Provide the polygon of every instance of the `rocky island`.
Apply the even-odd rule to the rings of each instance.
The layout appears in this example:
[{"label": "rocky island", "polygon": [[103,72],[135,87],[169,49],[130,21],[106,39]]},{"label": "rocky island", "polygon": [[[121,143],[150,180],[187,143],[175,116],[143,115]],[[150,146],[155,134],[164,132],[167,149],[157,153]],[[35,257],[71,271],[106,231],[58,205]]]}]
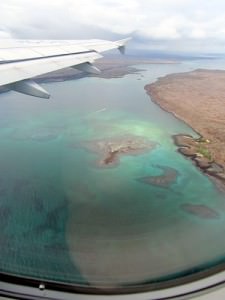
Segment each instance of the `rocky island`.
[{"label": "rocky island", "polygon": [[[129,135],[123,135],[125,136],[114,137],[103,139],[96,140],[84,141],[80,143],[80,147],[81,147],[91,152],[95,153],[100,157],[97,161],[97,166],[101,168],[110,167],[114,167],[118,165],[120,161],[120,157],[123,155],[130,155],[134,156],[138,155],[143,154],[150,151],[156,147],[156,143],[153,142],[141,136]],[[77,144],[70,146],[77,148]]]},{"label": "rocky island", "polygon": [[224,188],[225,182],[225,128],[225,71],[213,70],[207,70],[200,69],[185,73],[168,75],[159,79],[154,83],[145,86],[145,89],[150,96],[152,100],[162,107],[166,111],[170,112],[189,125],[199,134],[200,138],[196,139],[190,136],[180,134],[173,137],[176,144],[179,148],[179,152],[193,160],[198,167],[208,175],[219,180],[220,184],[222,182]]}]

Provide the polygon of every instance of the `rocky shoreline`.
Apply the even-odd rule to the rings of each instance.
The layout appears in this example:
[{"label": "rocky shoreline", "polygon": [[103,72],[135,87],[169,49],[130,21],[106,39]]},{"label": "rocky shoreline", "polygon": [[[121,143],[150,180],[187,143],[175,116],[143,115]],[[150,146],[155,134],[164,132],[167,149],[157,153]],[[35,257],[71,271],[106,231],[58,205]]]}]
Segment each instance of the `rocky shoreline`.
[{"label": "rocky shoreline", "polygon": [[213,70],[206,70],[200,69],[190,72],[177,74],[173,74],[160,78],[155,82],[145,86],[145,90],[152,100],[163,109],[189,125],[195,132],[199,134],[200,138],[195,138],[185,134],[180,134],[173,136],[174,143],[177,145],[179,153],[192,160],[195,165],[205,174],[209,176],[221,190],[225,191],[225,109],[224,101],[225,97],[225,71]]},{"label": "rocky shoreline", "polygon": [[215,161],[212,157],[211,153],[209,151],[207,146],[210,142],[210,141],[203,138],[194,139],[192,136],[188,135],[177,134],[179,135],[174,135],[173,138],[175,144],[178,148],[178,152],[191,159],[197,167],[201,169],[201,171],[220,180],[221,181],[225,184],[225,172],[224,167],[216,162]]}]

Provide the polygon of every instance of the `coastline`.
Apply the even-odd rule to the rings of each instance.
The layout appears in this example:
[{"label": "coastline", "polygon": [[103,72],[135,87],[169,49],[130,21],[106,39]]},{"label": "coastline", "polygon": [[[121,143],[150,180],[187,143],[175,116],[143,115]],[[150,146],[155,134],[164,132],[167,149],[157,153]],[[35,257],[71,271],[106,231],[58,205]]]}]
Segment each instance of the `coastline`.
[{"label": "coastline", "polygon": [[146,85],[145,89],[152,101],[158,105],[165,111],[172,114],[178,119],[184,122],[195,131],[198,137],[190,136],[182,133],[177,135],[172,136],[175,144],[178,148],[177,151],[189,159],[220,188],[225,193],[225,154],[223,151],[225,144],[223,137],[225,133],[225,109],[222,101],[225,94],[225,88],[223,88],[223,83],[225,79],[225,71],[211,70],[204,70],[200,69],[194,71],[177,74],[171,74],[160,78],[154,83]]},{"label": "coastline", "polygon": [[[94,77],[108,79],[121,78],[127,75],[134,74],[140,74],[140,72],[145,70],[139,68],[139,65],[150,64],[163,64],[161,65],[168,64],[179,64],[181,61],[161,59],[135,58],[127,58],[123,57],[119,58],[113,57],[107,56],[109,57],[104,57],[96,61],[95,66],[101,70],[101,74],[92,74],[80,71],[74,68],[69,68],[63,69],[48,73],[35,77],[35,81],[38,83],[50,83],[81,79],[87,77]],[[9,92],[11,90],[6,86],[0,86],[0,94]]]},{"label": "coastline", "polygon": [[176,64],[180,63],[179,61],[167,60],[160,60],[141,58],[140,59],[134,58],[127,58],[123,57],[119,58],[111,57],[103,57],[100,61],[96,61],[95,66],[101,70],[101,74],[92,74],[84,72],[79,71],[75,69],[69,68],[61,70],[46,74],[36,77],[36,81],[41,83],[52,82],[58,82],[62,81],[80,79],[86,77],[94,77],[108,79],[117,78],[121,78],[127,75],[132,74],[138,74],[143,70],[139,68],[139,65],[150,64]]},{"label": "coastline", "polygon": [[206,175],[214,182],[221,191],[225,192],[225,174],[223,166],[218,164],[213,158],[204,156],[200,152],[199,154],[198,148],[203,144],[207,143],[207,141],[205,141],[203,137],[202,137],[198,139],[194,139],[192,136],[184,134],[178,134],[172,136],[174,143],[177,147],[177,151],[186,157],[192,160],[195,165]]},{"label": "coastline", "polygon": [[[197,136],[202,137],[201,133],[199,132],[189,124],[187,120],[184,119],[180,116],[174,111],[169,109],[167,109],[162,105],[160,101],[154,93],[154,92],[151,91],[151,87],[149,87],[153,84],[148,84],[150,85],[145,85],[144,90],[145,88],[146,93],[150,96],[152,102],[153,102],[158,106],[164,111],[168,113],[173,115],[175,118],[184,123],[189,127],[195,132]],[[185,133],[184,135],[186,135]]]}]

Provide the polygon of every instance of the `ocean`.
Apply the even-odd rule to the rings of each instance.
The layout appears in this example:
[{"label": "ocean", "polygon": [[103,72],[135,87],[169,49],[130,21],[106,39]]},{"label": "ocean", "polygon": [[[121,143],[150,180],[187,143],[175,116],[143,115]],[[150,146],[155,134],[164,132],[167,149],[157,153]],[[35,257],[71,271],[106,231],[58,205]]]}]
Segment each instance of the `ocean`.
[{"label": "ocean", "polygon": [[[192,162],[178,153],[172,139],[172,135],[182,133],[199,136],[193,129],[156,105],[145,92],[144,86],[160,77],[168,74],[188,71],[199,68],[218,69],[225,69],[225,61],[209,60],[197,60],[174,64],[160,64],[138,65],[141,70],[138,74],[130,74],[122,78],[102,79],[93,77],[70,81],[42,84],[53,95],[50,100],[39,99],[12,92],[0,95],[0,241],[0,272],[13,275],[87,287],[113,288],[131,286],[142,286],[147,283],[156,282],[175,278],[204,270],[225,260],[225,196],[206,175],[194,166]],[[124,154],[117,156],[117,163],[108,166],[100,164],[105,158],[105,152],[110,143],[117,147],[123,139],[128,140],[146,141],[153,146],[135,155]]]}]

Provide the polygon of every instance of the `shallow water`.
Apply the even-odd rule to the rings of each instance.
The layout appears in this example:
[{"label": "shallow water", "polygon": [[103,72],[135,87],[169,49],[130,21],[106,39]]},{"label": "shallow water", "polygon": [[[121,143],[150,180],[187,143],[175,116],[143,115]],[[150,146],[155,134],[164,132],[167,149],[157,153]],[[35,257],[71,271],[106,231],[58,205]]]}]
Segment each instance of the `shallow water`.
[{"label": "shallow water", "polygon": [[[198,135],[185,124],[164,111],[152,102],[144,89],[144,85],[166,74],[187,71],[200,67],[223,68],[225,62],[204,60],[172,65],[141,65],[145,70],[136,75],[129,75],[120,79],[85,78],[80,80],[49,84],[45,85],[52,95],[52,99],[48,101],[13,93],[0,95],[0,225],[2,229],[0,236],[0,270],[6,273],[97,287],[114,287],[154,281],[169,276],[174,277],[202,266],[206,267],[214,262],[225,258],[225,242],[223,238],[225,230],[225,199],[210,180],[194,167],[192,163],[177,152],[170,135],[180,133]],[[110,141],[127,136],[134,138],[143,138],[153,143],[155,147],[137,155],[120,155],[117,165],[101,167],[96,163],[104,153],[83,146],[86,142]]]}]

